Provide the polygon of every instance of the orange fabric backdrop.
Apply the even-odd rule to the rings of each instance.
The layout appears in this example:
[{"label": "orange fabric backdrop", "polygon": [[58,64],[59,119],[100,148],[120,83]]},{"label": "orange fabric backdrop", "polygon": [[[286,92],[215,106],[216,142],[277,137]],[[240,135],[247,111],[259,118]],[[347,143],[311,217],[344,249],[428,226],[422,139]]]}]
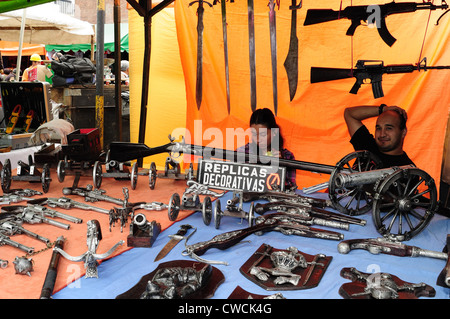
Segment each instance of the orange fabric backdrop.
[{"label": "orange fabric backdrop", "polygon": [[[405,149],[414,162],[438,181],[440,177],[443,148],[450,97],[448,88],[450,70],[433,70],[394,75],[384,74],[382,84],[385,97],[374,100],[370,85],[363,85],[357,95],[349,94],[355,78],[314,84],[310,84],[310,70],[312,66],[323,67],[350,68],[355,65],[357,60],[383,60],[385,64],[416,64],[421,57],[427,57],[428,65],[450,65],[450,20],[445,16],[437,27],[434,23],[444,11],[420,11],[389,16],[385,19],[389,30],[398,41],[391,47],[385,44],[375,29],[363,25],[358,27],[353,37],[344,35],[351,22],[347,19],[308,26],[302,26],[308,8],[323,8],[339,10],[340,1],[304,2],[302,8],[297,11],[297,34],[299,41],[299,79],[297,92],[292,102],[290,101],[287,77],[283,64],[289,48],[291,13],[289,9],[290,1],[281,1],[280,9],[276,7],[278,91],[278,111],[277,118],[286,141],[287,148],[293,151],[297,160],[334,165],[347,154],[353,151],[343,116],[344,108],[348,106],[389,104],[401,106],[408,111],[408,133],[405,143]],[[251,113],[250,90],[247,1],[226,2],[227,12],[231,114],[227,113],[221,11],[220,4],[211,7],[204,3],[203,98],[199,111],[195,99],[197,40],[197,2],[189,7],[190,0],[177,0],[175,4],[175,16],[181,60],[185,79],[187,105],[186,126],[191,133],[197,131],[191,143],[209,145],[226,148],[226,140],[216,136],[207,136],[205,130],[217,128],[224,132],[228,128],[247,128]],[[258,108],[265,107],[273,108],[270,44],[269,33],[268,1],[255,1],[254,15],[256,52],[257,100]],[[322,175],[298,170],[297,179],[300,187],[310,186],[329,179],[329,175]],[[353,1],[353,5],[371,5],[372,1]],[[375,120],[365,121],[369,129],[373,133]],[[342,1],[342,8],[352,5],[352,1]],[[202,135],[198,134],[200,122]],[[421,48],[426,33],[422,53]],[[430,21],[426,32],[428,17]]]}]

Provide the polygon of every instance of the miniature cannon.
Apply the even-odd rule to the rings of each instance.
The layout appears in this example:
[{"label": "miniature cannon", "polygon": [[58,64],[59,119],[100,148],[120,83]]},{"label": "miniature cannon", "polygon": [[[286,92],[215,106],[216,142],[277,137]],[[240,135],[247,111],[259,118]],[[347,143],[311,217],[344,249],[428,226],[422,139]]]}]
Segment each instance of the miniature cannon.
[{"label": "miniature cannon", "polygon": [[42,186],[44,193],[48,192],[51,180],[50,175],[50,170],[48,164],[44,164],[41,172],[33,162],[31,154],[28,158],[29,162],[28,164],[18,160],[17,175],[12,177],[11,161],[7,158],[4,164],[5,165],[1,165],[1,186],[4,193],[9,193],[12,180],[19,181],[27,181],[31,183],[35,183],[40,182]]},{"label": "miniature cannon", "polygon": [[201,211],[203,219],[205,225],[209,225],[211,221],[212,217],[212,202],[210,197],[208,196],[205,197],[203,203],[200,202],[200,197],[196,194],[193,195],[184,193],[181,199],[178,193],[174,193],[171,197],[170,201],[168,205],[168,214],[169,220],[174,221],[177,219],[180,210],[186,210]]},{"label": "miniature cannon", "polygon": [[93,172],[92,170],[94,163],[102,157],[102,153],[98,128],[93,129],[82,129],[76,130],[67,135],[68,144],[62,146],[62,152],[64,156],[64,160],[60,160],[57,165],[57,176],[59,181],[63,182],[66,175],[74,175],[77,179],[81,176],[92,176]]},{"label": "miniature cannon", "polygon": [[[254,208],[253,201],[248,212],[244,211],[242,205],[243,207],[243,196],[237,196],[237,192],[233,192],[233,198],[227,201],[226,209],[223,212],[221,209],[221,204],[219,200],[215,201],[214,214],[215,228],[218,230],[223,216],[228,216],[232,217],[241,218],[241,220],[245,219],[248,221],[248,225],[251,226],[253,225],[254,217]],[[238,199],[238,204],[236,203],[236,199]]]},{"label": "miniature cannon", "polygon": [[[366,197],[373,203],[372,210],[373,220],[378,232],[383,235],[394,239],[400,241],[408,240],[419,233],[428,225],[437,209],[437,191],[434,179],[424,171],[412,166],[403,166],[384,169],[373,170],[369,172],[345,173],[339,173],[334,176],[334,183],[330,182],[330,188],[332,188],[337,192],[344,192],[351,188],[355,189],[357,188],[366,193]],[[361,212],[352,210],[353,215]],[[397,228],[397,234],[393,231]],[[339,209],[343,212],[346,210]]]},{"label": "miniature cannon", "polygon": [[152,191],[155,187],[157,178],[164,178],[178,180],[193,180],[195,175],[192,163],[190,165],[188,170],[186,174],[181,173],[180,164],[173,159],[171,156],[166,158],[165,164],[165,168],[164,173],[157,173],[156,166],[154,162],[151,163],[150,168],[148,173],[149,175],[149,186]]},{"label": "miniature cannon", "polygon": [[106,172],[102,172],[102,165],[101,161],[97,161],[94,163],[92,175],[93,177],[93,182],[96,188],[101,188],[102,179],[110,177],[114,178],[117,180],[131,180],[131,187],[134,191],[137,185],[138,171],[137,161],[131,167],[131,171],[129,168],[130,165],[127,163],[121,163],[117,161],[113,160],[109,160],[107,155],[107,159],[105,165]]}]

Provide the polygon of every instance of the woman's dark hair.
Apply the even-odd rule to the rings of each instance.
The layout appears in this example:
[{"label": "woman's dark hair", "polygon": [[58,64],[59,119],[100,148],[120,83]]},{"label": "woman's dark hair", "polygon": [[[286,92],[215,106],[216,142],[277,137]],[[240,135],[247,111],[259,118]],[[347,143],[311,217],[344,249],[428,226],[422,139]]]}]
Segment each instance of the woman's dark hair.
[{"label": "woman's dark hair", "polygon": [[276,121],[275,117],[273,113],[270,109],[266,108],[261,108],[263,109],[258,109],[253,112],[250,118],[250,126],[253,125],[263,125],[270,129],[276,128],[278,132],[278,137],[276,134],[275,138],[279,137],[279,150],[283,150],[284,141],[281,132],[281,130]]}]

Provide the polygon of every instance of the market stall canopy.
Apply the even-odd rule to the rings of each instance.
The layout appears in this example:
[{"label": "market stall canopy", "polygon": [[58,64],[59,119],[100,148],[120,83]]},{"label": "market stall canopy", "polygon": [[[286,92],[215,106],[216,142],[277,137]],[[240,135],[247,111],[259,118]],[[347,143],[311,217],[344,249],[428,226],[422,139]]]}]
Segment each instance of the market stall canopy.
[{"label": "market stall canopy", "polygon": [[[75,52],[80,51],[85,52],[91,49],[91,43],[79,43],[81,44],[63,45],[54,45],[50,44],[45,46],[47,52],[51,52],[52,50],[59,51],[73,51]],[[115,52],[114,41],[114,24],[105,24],[104,35],[104,47],[105,51]],[[128,23],[120,23],[120,35],[121,41],[120,46],[122,51],[120,52],[129,51],[128,32]]]},{"label": "market stall canopy", "polygon": [[[18,42],[4,41],[0,41],[0,51],[2,56],[18,56],[19,44]],[[22,55],[25,56],[30,56],[35,53],[37,53],[42,56],[46,54],[45,45],[39,44],[23,44],[22,49]]]},{"label": "market stall canopy", "polygon": [[[25,9],[25,24],[24,43],[57,44],[65,44],[90,43],[91,38],[94,34],[94,28],[90,23],[80,20],[68,15],[61,13],[57,10],[57,6],[50,4],[44,4]],[[0,13],[0,40],[9,41],[19,41],[21,22],[24,15],[24,9]]]}]

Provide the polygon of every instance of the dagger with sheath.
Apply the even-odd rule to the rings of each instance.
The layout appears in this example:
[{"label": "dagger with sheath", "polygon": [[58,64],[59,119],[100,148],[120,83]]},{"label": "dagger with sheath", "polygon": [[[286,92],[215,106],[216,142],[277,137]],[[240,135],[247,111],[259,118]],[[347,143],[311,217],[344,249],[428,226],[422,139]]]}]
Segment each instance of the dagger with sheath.
[{"label": "dagger with sheath", "polygon": [[[190,225],[186,224],[181,226],[177,233],[173,235],[169,235],[170,239],[169,241],[158,254],[155,258],[154,262],[158,261],[166,256],[180,241],[184,239],[186,234],[189,229],[194,228]],[[193,232],[197,231],[195,229]]]}]

